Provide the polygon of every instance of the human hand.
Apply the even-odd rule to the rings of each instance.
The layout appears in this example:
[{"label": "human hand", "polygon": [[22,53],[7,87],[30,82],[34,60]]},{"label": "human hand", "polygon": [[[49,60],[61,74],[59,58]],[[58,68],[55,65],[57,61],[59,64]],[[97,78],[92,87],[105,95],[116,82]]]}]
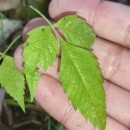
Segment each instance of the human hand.
[{"label": "human hand", "polygon": [[[130,7],[123,5],[110,2],[106,1],[94,0],[58,0],[53,0],[50,5],[49,11],[52,18],[55,21],[60,17],[64,15],[71,14],[71,12],[75,12],[82,17],[85,18],[88,23],[92,26],[94,30],[97,35],[97,37],[92,47],[96,56],[98,57],[100,64],[101,69],[105,80],[104,87],[106,93],[107,117],[107,121],[106,130],[130,130],[130,79],[129,81],[130,73],[130,59],[129,61],[130,53]],[[85,120],[78,110],[76,112],[73,108],[71,104],[68,100],[66,94],[64,94],[62,87],[59,81],[57,80],[58,76],[58,71],[60,58],[57,58],[53,66],[51,67],[45,72],[42,70],[38,70],[43,74],[40,78],[37,88],[35,96],[36,99],[43,108],[52,116],[57,120],[63,124],[67,129],[72,130],[96,130],[91,124],[90,122],[86,122]],[[25,33],[32,28],[40,25],[45,24],[40,19],[36,19],[27,24],[24,30],[24,34],[23,39],[27,39]],[[21,57],[22,49],[21,45],[16,51],[14,57],[15,62],[18,68],[22,71],[22,55]]]}]

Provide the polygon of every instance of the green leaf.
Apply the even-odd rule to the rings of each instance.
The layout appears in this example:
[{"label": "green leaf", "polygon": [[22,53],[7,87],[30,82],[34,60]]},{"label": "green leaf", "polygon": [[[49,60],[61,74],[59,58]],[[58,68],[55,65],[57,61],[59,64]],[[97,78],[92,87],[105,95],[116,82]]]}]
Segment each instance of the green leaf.
[{"label": "green leaf", "polygon": [[25,43],[24,46],[23,60],[24,62],[24,71],[26,76],[27,82],[29,86],[31,98],[32,101],[35,93],[36,88],[39,78],[40,75],[39,74],[37,71],[37,67],[40,67],[44,69],[45,71],[50,65],[51,67],[56,57],[56,55],[58,51],[58,45],[56,40],[50,28],[51,27],[46,27],[42,26],[35,29],[34,29],[28,33],[29,37]]},{"label": "green leaf", "polygon": [[[105,130],[106,120],[106,115],[105,108],[106,110],[105,99],[105,93],[103,87],[103,80],[101,72],[99,68],[99,64],[94,57],[93,53],[89,51],[93,43],[95,38],[95,34],[94,34],[92,29],[86,24],[86,22],[75,15],[70,15],[72,16],[67,16],[58,21],[54,26],[50,24],[48,27],[42,26],[32,30],[28,33],[29,37],[24,45],[23,62],[24,60],[24,70],[29,87],[30,91],[31,99],[32,101],[38,81],[40,75],[37,71],[37,67],[41,67],[45,70],[52,65],[56,57],[58,49],[57,41],[55,37],[58,35],[53,27],[59,28],[62,32],[64,36],[66,41],[62,40],[60,36],[57,37],[61,40],[61,58],[60,75],[60,79],[62,83],[64,89],[72,103],[75,109],[79,109],[84,116],[86,120],[90,120],[93,125],[101,130]],[[55,36],[53,35],[55,32]],[[52,33],[51,28],[53,31]]]},{"label": "green leaf", "polygon": [[71,15],[64,17],[57,22],[55,26],[59,28],[60,28],[64,35],[67,41],[68,42],[74,45],[85,48],[89,48],[91,47],[93,43],[95,38],[95,34],[94,34],[92,29],[89,27],[85,21],[86,20],[83,20],[77,16],[75,15]]},{"label": "green leaf", "polygon": [[24,87],[25,83],[23,74],[19,71],[17,69],[15,66],[14,61],[13,63],[13,58],[8,56],[5,56],[1,65],[0,66],[0,83],[2,87],[6,90],[8,94],[14,98],[23,110],[24,111],[25,111],[24,100]]},{"label": "green leaf", "polygon": [[105,102],[105,93],[103,87],[103,80],[102,75],[98,67],[98,63],[94,57],[93,53],[84,49],[79,48],[67,43],[68,42],[62,41],[61,42],[61,56],[60,75],[60,79],[62,83],[64,89],[72,103],[75,109],[79,109],[86,119],[86,120],[90,120],[94,126],[97,126],[100,130],[104,130],[105,129],[106,121],[106,116],[105,107],[106,109]]}]

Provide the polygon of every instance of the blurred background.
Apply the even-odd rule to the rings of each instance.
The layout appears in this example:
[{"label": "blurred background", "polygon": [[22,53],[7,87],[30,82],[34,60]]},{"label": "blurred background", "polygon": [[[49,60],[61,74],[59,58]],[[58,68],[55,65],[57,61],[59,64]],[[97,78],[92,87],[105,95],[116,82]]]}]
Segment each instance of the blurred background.
[{"label": "blurred background", "polygon": [[[26,109],[26,113],[24,113],[8,94],[0,87],[0,130],[65,130],[65,128],[60,124],[53,119],[45,112],[40,107],[36,102],[30,103],[28,90],[27,90],[25,98]],[[25,6],[25,2],[27,4],[28,2],[33,5],[39,10],[47,17],[49,18],[48,11],[48,6],[51,0],[5,0],[0,0],[0,52],[3,52],[15,37],[20,33],[21,33],[24,26],[27,22],[33,18],[38,16],[37,14],[33,12]],[[15,49],[21,41],[20,39],[13,47],[12,47],[8,53],[9,55],[13,55],[13,53]],[[109,1],[119,2],[125,4],[130,5],[130,0],[111,0]]]}]

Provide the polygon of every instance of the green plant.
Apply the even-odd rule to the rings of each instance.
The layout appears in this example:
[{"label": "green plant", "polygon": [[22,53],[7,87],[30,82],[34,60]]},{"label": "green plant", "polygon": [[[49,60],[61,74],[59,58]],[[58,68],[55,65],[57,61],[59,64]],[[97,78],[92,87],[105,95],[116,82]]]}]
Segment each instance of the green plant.
[{"label": "green plant", "polygon": [[[86,120],[90,120],[94,126],[98,127],[100,130],[104,130],[106,125],[105,98],[105,93],[103,87],[102,88],[103,80],[102,75],[100,70],[98,67],[99,63],[97,61],[94,57],[94,54],[90,50],[95,38],[93,31],[87,24],[84,20],[75,15],[72,15],[64,17],[56,23],[52,25],[47,18],[32,6],[28,6],[43,17],[43,19],[47,21],[49,25],[47,26],[43,26],[36,28],[32,30],[28,33],[29,37],[24,44],[23,60],[24,64],[24,74],[26,78],[29,88],[32,102],[40,74],[38,73],[37,68],[40,67],[46,71],[49,66],[52,66],[57,54],[59,49],[57,44],[60,44],[61,48],[61,55],[60,74],[59,79],[62,83],[64,90],[67,94],[69,99],[72,103],[75,109],[79,109],[81,113],[82,113]],[[5,52],[0,54],[1,55],[0,59],[2,63],[1,62],[0,69],[0,83],[6,90],[18,103],[24,111],[24,84],[25,80],[23,74],[17,70],[13,62],[13,58],[4,55],[20,36],[18,36],[14,42],[12,42]],[[57,30],[58,27],[61,30],[64,36],[64,38],[60,36],[59,32]]]}]

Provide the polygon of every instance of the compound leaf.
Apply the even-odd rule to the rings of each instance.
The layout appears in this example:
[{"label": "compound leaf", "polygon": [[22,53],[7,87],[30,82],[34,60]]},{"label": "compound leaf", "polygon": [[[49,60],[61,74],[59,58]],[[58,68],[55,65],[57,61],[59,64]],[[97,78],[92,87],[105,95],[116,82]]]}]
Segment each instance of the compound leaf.
[{"label": "compound leaf", "polygon": [[[56,23],[53,27],[59,28],[62,32],[66,40],[61,40],[61,56],[60,75],[60,79],[62,83],[64,89],[72,103],[75,109],[79,109],[86,119],[86,120],[90,120],[93,125],[101,130],[105,129],[106,122],[105,101],[105,93],[103,87],[103,80],[101,72],[98,67],[98,63],[94,57],[93,53],[89,51],[93,43],[95,38],[95,34],[94,34],[92,29],[87,25],[85,21],[79,18],[75,15],[71,15],[63,18]],[[52,65],[56,57],[58,49],[57,41],[52,31],[50,26],[46,27],[42,26],[32,30],[28,33],[29,37],[24,45],[23,62],[24,60],[24,70],[29,87],[31,96],[32,101],[39,78],[39,74],[37,71],[37,67],[41,67],[45,70]]]},{"label": "compound leaf", "polygon": [[24,87],[25,83],[23,74],[19,71],[17,69],[15,66],[14,61],[13,63],[13,58],[8,56],[5,56],[2,63],[1,62],[0,69],[0,83],[2,87],[6,90],[8,94],[14,98],[23,110],[24,111],[25,111],[24,100]]},{"label": "compound leaf", "polygon": [[103,80],[102,75],[98,67],[98,63],[94,57],[93,53],[85,49],[80,48],[72,45],[62,40],[61,43],[61,56],[60,75],[60,79],[62,83],[64,89],[72,103],[75,109],[79,109],[86,119],[86,120],[90,120],[94,126],[98,127],[100,130],[104,130],[105,128],[106,121],[105,102],[105,93],[103,87]]},{"label": "compound leaf", "polygon": [[52,32],[50,27],[46,27],[42,26],[35,29],[34,29],[28,33],[29,37],[25,43],[24,46],[23,60],[24,62],[24,70],[26,77],[28,85],[30,90],[31,99],[32,101],[35,93],[35,92],[39,77],[39,73],[37,71],[37,67],[40,67],[44,69],[45,70],[50,66],[52,65],[56,57],[57,52],[58,50],[58,46],[57,41],[55,37]]},{"label": "compound leaf", "polygon": [[95,38],[95,34],[94,34],[92,29],[89,27],[85,21],[86,20],[83,20],[77,16],[75,15],[71,15],[64,17],[57,22],[55,26],[59,28],[60,28],[64,35],[68,43],[84,48],[89,48],[91,47],[93,43]]}]

